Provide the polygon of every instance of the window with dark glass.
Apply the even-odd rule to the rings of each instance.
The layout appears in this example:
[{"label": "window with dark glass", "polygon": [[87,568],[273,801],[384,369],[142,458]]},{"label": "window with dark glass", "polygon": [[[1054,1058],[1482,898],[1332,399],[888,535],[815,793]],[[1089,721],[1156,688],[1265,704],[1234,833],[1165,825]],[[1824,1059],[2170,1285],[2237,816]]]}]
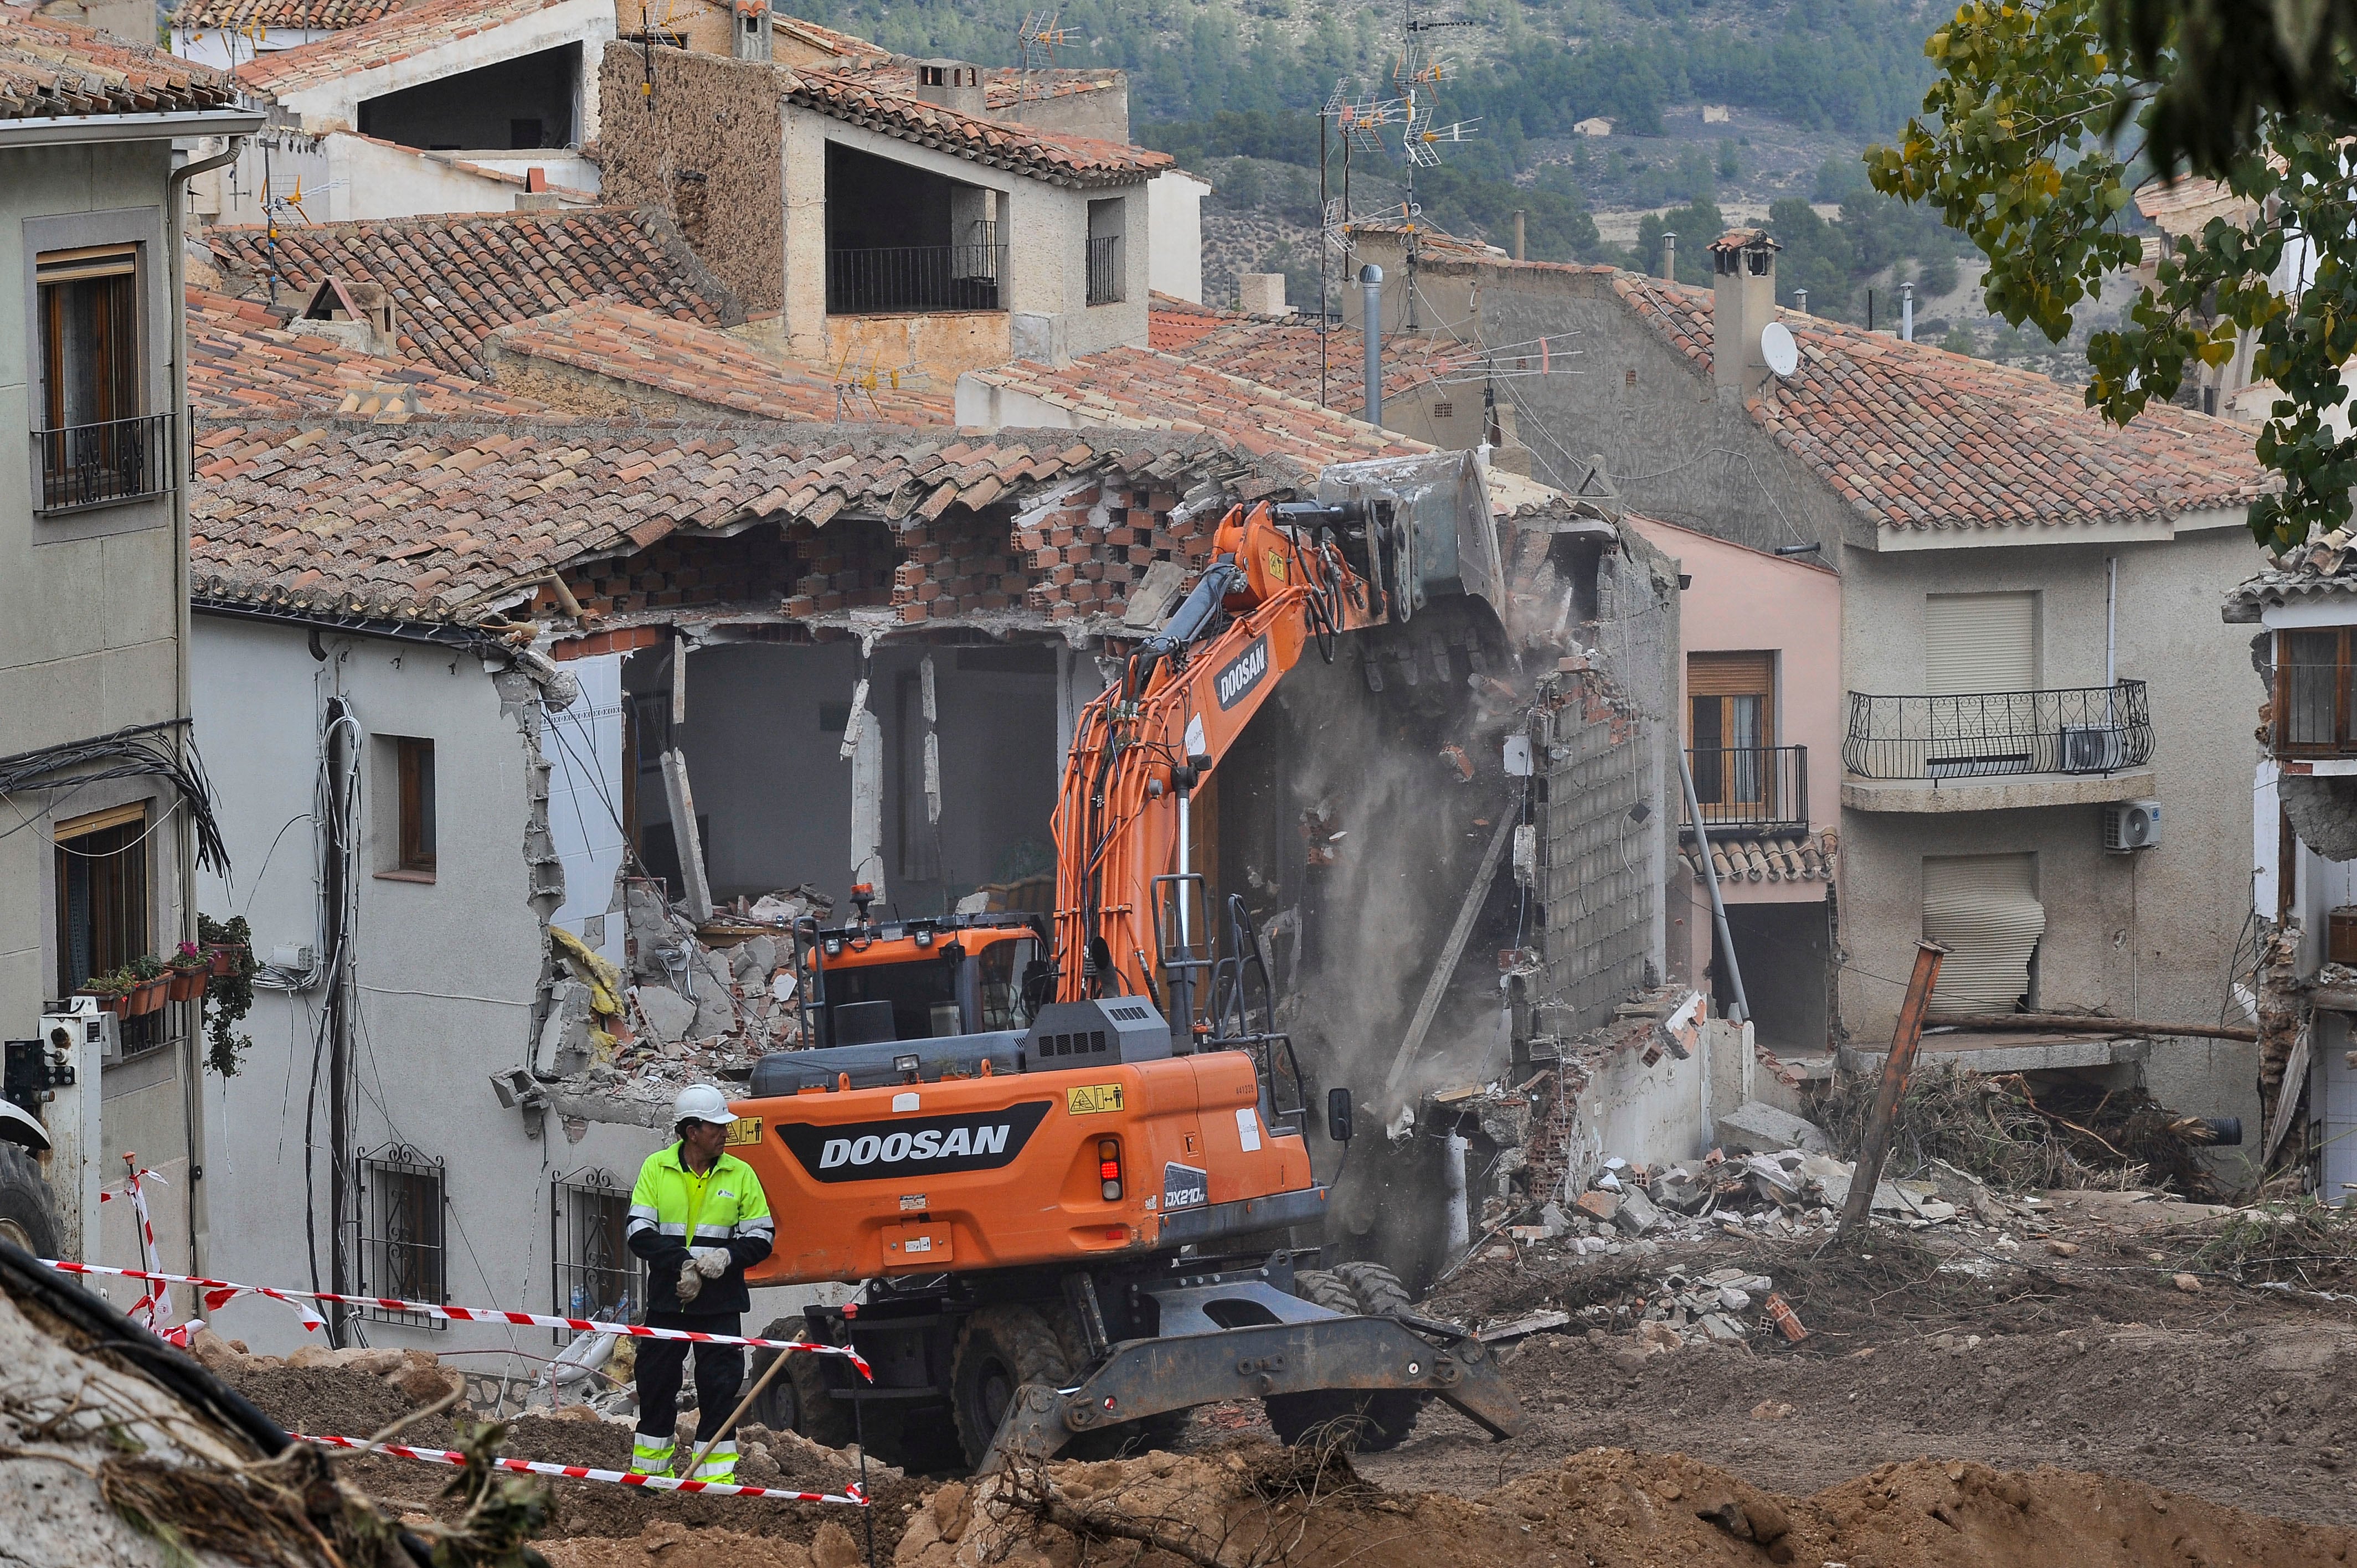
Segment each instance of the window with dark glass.
[{"label": "window with dark glass", "polygon": [[124,243],[39,253],[37,259],[37,328],[41,379],[37,411],[43,508],[54,510],[134,499],[163,489],[170,471],[163,416],[144,410],[138,292],[139,246]]},{"label": "window with dark glass", "polygon": [[399,803],[398,870],[430,875],[436,867],[436,779],[434,742],[429,739],[401,737],[396,740],[398,757]]},{"label": "window with dark glass", "polygon": [[2276,753],[2286,757],[2357,755],[2357,722],[2352,722],[2352,707],[2357,707],[2357,684],[2352,682],[2352,628],[2286,629],[2276,633],[2273,729]]},{"label": "window with dark glass", "polygon": [[[59,997],[156,950],[151,923],[148,806],[141,802],[61,821],[55,829],[57,992]],[[126,1052],[162,1042],[161,1015],[148,1014],[121,1020],[122,1044]]]}]

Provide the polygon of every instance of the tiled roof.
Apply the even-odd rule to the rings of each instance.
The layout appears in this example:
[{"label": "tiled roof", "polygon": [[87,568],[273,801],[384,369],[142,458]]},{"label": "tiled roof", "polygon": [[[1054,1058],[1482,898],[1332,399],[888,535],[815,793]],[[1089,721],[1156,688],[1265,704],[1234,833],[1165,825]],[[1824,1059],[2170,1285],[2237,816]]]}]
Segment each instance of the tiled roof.
[{"label": "tiled roof", "polygon": [[849,65],[879,65],[890,60],[890,52],[872,41],[799,17],[787,16],[772,11],[772,26],[775,30],[844,59]]},{"label": "tiled roof", "polygon": [[2226,596],[2222,618],[2232,624],[2256,624],[2266,610],[2298,603],[2357,597],[2357,541],[2349,528],[2328,532],[2309,544],[2276,556],[2274,566],[2239,585]]},{"label": "tiled roof", "polygon": [[1242,313],[1220,309],[1157,291],[1150,295],[1148,311],[1148,348],[1160,352],[1183,352],[1189,345],[1226,325],[1248,319]]},{"label": "tiled roof", "polygon": [[480,375],[479,346],[499,327],[605,297],[619,298],[685,320],[721,327],[743,320],[742,308],[693,256],[666,217],[609,208],[532,212],[449,215],[280,228],[274,246],[262,227],[220,227],[204,233],[226,273],[246,277],[279,276],[282,295],[307,292],[328,274],[381,284],[393,293],[403,352],[459,375]]},{"label": "tiled roof", "polygon": [[187,293],[188,379],[190,403],[199,418],[282,418],[311,413],[339,413],[393,423],[421,414],[550,418],[554,413],[544,404],[417,362],[376,358],[321,337],[297,332],[262,304],[190,286]]},{"label": "tiled roof", "polygon": [[1035,178],[1075,188],[1135,183],[1175,163],[1170,154],[1123,144],[1065,134],[963,114],[882,86],[867,73],[808,70],[787,71],[786,97],[815,112],[899,139]]},{"label": "tiled roof", "polygon": [[954,423],[953,398],[946,389],[894,388],[890,374],[846,373],[840,381],[802,363],[775,359],[726,333],[616,301],[601,300],[500,328],[486,344],[485,356],[497,375],[508,357],[549,362],[694,403],[762,418],[811,422],[862,421],[946,426]]},{"label": "tiled roof", "polygon": [[240,81],[247,90],[276,97],[379,67],[564,3],[560,0],[427,0],[391,11],[333,36],[289,49],[266,53],[240,69]]},{"label": "tiled roof", "polygon": [[399,6],[401,0],[185,0],[171,18],[176,27],[198,30],[258,27],[297,30],[339,30],[370,23]]},{"label": "tiled roof", "polygon": [[[1723,885],[1741,882],[1834,881],[1835,873],[1836,834],[1832,829],[1800,834],[1750,834],[1738,828],[1714,827],[1709,830],[1711,865]],[[1693,842],[1681,842],[1678,854],[1685,870],[1698,882],[1705,876],[1702,857]]]},{"label": "tiled roof", "polygon": [[[1354,415],[1363,410],[1363,341],[1359,328],[1339,325],[1323,336],[1312,325],[1253,317],[1230,318],[1176,351],[1188,360],[1314,403],[1320,398],[1322,364],[1327,405]],[[1443,339],[1401,335],[1384,344],[1383,389],[1387,398],[1449,374],[1480,366],[1480,352]]]},{"label": "tiled roof", "polygon": [[976,381],[1012,393],[1034,397],[1068,413],[1078,424],[1214,432],[1255,455],[1276,456],[1313,468],[1333,463],[1430,452],[1434,448],[1328,408],[1174,356],[1132,348],[1116,348],[1072,360],[1062,369],[1030,360],[966,373]]},{"label": "tiled roof", "polygon": [[[2188,511],[2245,505],[2266,483],[2248,427],[2172,405],[2152,404],[2125,429],[2108,424],[2074,392],[2045,377],[1819,317],[1779,311],[1800,348],[1800,368],[1749,404],[1750,414],[1782,446],[1813,467],[1850,505],[1885,529],[1911,531],[2031,528],[2157,520]],[[1713,295],[1707,291],[1615,271],[1610,285],[1624,302],[1706,374],[1711,367]]]},{"label": "tiled roof", "polygon": [[[821,528],[845,517],[871,517],[914,539],[948,522],[951,511],[1018,500],[1029,488],[1092,477],[1168,492],[1232,483],[1251,467],[1222,443],[1205,437],[1098,432],[1006,432],[982,438],[950,431],[887,432],[851,426],[683,428],[426,421],[401,426],[316,421],[304,424],[201,422],[196,432],[191,551],[192,592],[203,598],[335,614],[436,621],[480,622],[525,599],[552,571],[685,539],[726,537],[759,522]],[[1111,598],[1068,566],[1039,583],[1037,605],[1065,592],[1100,606]],[[902,618],[923,618],[925,595],[913,578],[888,595]],[[1245,493],[1270,494],[1283,486],[1260,480]]]},{"label": "tiled roof", "polygon": [[27,7],[0,5],[0,121],[134,113],[177,113],[237,108],[236,92],[226,78],[210,69],[187,62],[148,45],[129,43],[83,27],[42,17]]}]

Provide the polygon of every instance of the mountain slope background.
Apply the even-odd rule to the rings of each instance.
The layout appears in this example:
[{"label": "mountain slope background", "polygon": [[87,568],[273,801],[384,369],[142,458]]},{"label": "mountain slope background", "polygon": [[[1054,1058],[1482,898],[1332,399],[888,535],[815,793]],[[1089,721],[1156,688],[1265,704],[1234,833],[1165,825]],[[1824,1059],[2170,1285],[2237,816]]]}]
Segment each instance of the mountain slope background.
[{"label": "mountain slope background", "polygon": [[[1417,172],[1414,196],[1426,219],[1451,231],[1511,245],[1513,211],[1523,209],[1532,259],[1609,262],[1658,271],[1663,232],[1677,233],[1680,278],[1707,282],[1704,245],[1732,221],[1766,222],[1784,245],[1778,281],[1789,305],[1803,288],[1812,313],[1895,326],[1899,283],[1916,284],[1918,334],[2068,372],[2080,357],[2007,330],[1980,312],[1972,248],[1932,218],[1867,190],[1857,153],[1901,128],[1934,74],[1922,42],[1946,14],[1933,0],[1453,0],[1417,10],[1430,50],[1452,67],[1438,89],[1438,122],[1476,121],[1470,140],[1444,146],[1442,166]],[[1117,66],[1129,72],[1133,134],[1215,183],[1205,210],[1206,298],[1226,304],[1240,271],[1283,271],[1294,304],[1315,310],[1318,297],[1319,107],[1334,93],[1389,96],[1408,10],[1399,5],[1340,8],[1314,0],[1071,0],[1054,14],[1077,39],[1055,54],[1058,66]],[[905,53],[1019,64],[1023,0],[808,0],[797,10]],[[1398,213],[1406,193],[1396,127],[1380,155],[1353,155],[1351,211],[1362,219]],[[1609,137],[1578,136],[1572,127],[1595,116],[1613,122]],[[1340,196],[1340,156],[1329,141],[1329,196]]]}]

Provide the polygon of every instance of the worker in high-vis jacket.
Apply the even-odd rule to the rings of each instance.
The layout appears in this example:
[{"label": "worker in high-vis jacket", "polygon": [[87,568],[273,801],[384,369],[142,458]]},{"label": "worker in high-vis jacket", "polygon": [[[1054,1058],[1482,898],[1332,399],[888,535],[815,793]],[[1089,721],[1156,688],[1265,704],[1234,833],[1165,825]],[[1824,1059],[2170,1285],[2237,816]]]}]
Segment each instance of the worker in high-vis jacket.
[{"label": "worker in high-vis jacket", "polygon": [[[648,1326],[739,1337],[750,1302],[743,1271],[770,1255],[775,1226],[762,1187],[750,1166],[724,1151],[734,1117],[720,1089],[697,1083],[683,1090],[675,1101],[674,1125],[678,1141],[646,1158],[631,1192],[626,1244],[649,1264]],[[643,1338],[636,1353],[637,1424],[631,1468],[644,1474],[666,1477],[719,1434],[737,1403],[746,1370],[742,1346],[694,1343],[698,1415],[696,1444],[683,1455],[676,1444],[677,1403],[691,1341]],[[737,1446],[733,1440],[717,1443],[687,1480],[730,1482],[734,1477]]]}]

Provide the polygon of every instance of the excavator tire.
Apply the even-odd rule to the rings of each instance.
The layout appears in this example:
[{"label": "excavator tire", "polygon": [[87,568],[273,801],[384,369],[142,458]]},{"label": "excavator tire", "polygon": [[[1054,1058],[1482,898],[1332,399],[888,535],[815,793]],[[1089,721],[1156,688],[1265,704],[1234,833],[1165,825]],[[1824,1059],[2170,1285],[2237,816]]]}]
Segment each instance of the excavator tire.
[{"label": "excavator tire", "polygon": [[[1410,1391],[1327,1390],[1271,1397],[1263,1403],[1279,1439],[1286,1444],[1332,1442],[1357,1452],[1381,1452],[1405,1440],[1426,1397]],[[1383,1317],[1411,1304],[1405,1287],[1391,1272],[1372,1263],[1344,1263],[1330,1271],[1303,1271],[1295,1275],[1293,1294],[1334,1312]]]},{"label": "excavator tire", "polygon": [[[1062,1456],[1095,1462],[1170,1448],[1191,1423],[1192,1408],[1159,1413],[1077,1434],[1066,1443]],[[1073,1377],[1084,1376],[1092,1361],[1077,1315],[1070,1305],[1061,1302],[1041,1307],[1043,1317],[1049,1322]]]},{"label": "excavator tire", "polygon": [[54,1199],[33,1155],[18,1144],[0,1142],[0,1240],[15,1244],[38,1258],[57,1258],[59,1229]]},{"label": "excavator tire", "polygon": [[[773,1431],[791,1431],[824,1446],[841,1449],[854,1441],[854,1416],[845,1402],[832,1398],[824,1382],[821,1357],[798,1353],[762,1392],[751,1413],[753,1420]],[[759,1332],[759,1338],[808,1340],[811,1337],[803,1318],[779,1318]],[[781,1351],[756,1350],[749,1368],[750,1378],[757,1382]]]},{"label": "excavator tire", "polygon": [[959,1337],[952,1372],[952,1406],[958,1439],[969,1466],[980,1467],[1018,1388],[1034,1381],[1061,1388],[1071,1380],[1070,1363],[1054,1330],[1038,1310],[1017,1303],[985,1307],[969,1317]]}]

